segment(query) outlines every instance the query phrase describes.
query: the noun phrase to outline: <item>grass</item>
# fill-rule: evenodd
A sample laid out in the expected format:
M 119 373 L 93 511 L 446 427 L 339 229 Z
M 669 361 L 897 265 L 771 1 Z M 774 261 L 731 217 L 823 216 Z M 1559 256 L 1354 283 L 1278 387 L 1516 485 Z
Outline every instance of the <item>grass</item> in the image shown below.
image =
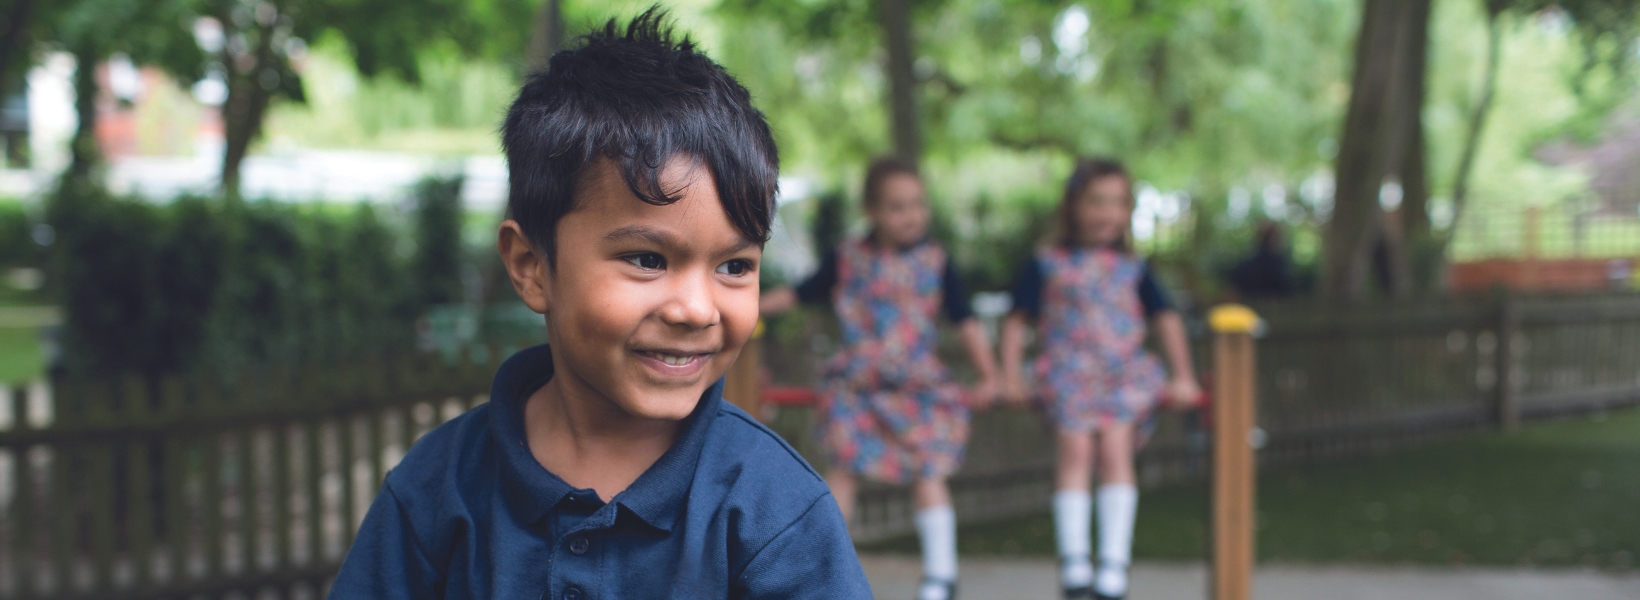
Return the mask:
M 38 330 L 33 328 L 8 328 L 0 328 L 0 385 L 31 381 L 44 372 L 45 361 L 38 336 Z
M 45 371 L 45 358 L 39 337 L 39 329 L 35 327 L 0 326 L 0 386 L 33 380 Z M 42 304 L 37 295 L 13 289 L 0 281 L 0 309 L 36 306 Z
M 1578 566 L 1619 570 L 1636 569 L 1640 552 L 1640 412 L 1628 411 L 1603 418 L 1536 425 L 1514 434 L 1487 433 L 1368 458 L 1266 470 L 1259 479 L 1259 554 L 1261 559 L 1281 562 L 1458 565 Z M 1134 553 L 1140 559 L 1200 559 L 1206 553 L 1206 487 L 1196 484 L 1149 491 L 1141 497 Z M 1054 550 L 1051 517 L 1045 513 L 1018 519 L 964 527 L 958 544 L 963 555 L 1050 556 Z M 916 552 L 916 540 L 907 536 L 862 549 L 891 552 Z

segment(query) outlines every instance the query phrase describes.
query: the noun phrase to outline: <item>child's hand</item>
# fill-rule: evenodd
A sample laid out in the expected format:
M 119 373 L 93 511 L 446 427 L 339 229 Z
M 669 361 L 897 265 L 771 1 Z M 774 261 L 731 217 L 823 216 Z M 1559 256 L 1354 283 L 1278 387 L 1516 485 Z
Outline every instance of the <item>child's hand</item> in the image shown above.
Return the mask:
M 1163 391 L 1163 395 L 1166 405 L 1173 410 L 1187 410 L 1199 407 L 1202 402 L 1203 391 L 1193 376 L 1180 376 L 1172 379 L 1168 382 Z
M 991 377 L 983 377 L 970 389 L 970 404 L 972 409 L 985 409 L 995 404 L 999 392 L 999 388 L 995 376 Z

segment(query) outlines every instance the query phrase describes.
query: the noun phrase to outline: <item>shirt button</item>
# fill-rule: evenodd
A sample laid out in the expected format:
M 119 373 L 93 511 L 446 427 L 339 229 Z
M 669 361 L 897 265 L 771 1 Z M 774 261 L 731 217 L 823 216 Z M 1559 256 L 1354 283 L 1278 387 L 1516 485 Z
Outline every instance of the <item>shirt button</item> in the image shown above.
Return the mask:
M 563 595 L 564 600 L 582 600 L 583 597 L 582 590 L 578 587 L 571 586 L 566 589 Z
M 591 545 L 585 537 L 576 537 L 569 542 L 569 550 L 576 555 L 581 555 L 586 553 Z

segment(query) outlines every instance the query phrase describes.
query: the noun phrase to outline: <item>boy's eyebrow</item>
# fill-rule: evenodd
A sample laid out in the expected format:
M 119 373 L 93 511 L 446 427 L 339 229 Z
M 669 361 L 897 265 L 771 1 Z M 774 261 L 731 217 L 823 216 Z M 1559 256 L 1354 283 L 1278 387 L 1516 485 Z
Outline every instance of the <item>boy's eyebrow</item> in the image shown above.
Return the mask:
M 608 241 L 621 241 L 633 238 L 638 238 L 656 245 L 675 245 L 678 240 L 669 233 L 649 227 L 640 225 L 629 225 L 612 230 L 603 237 Z
M 682 245 L 681 240 L 669 232 L 641 225 L 628 225 L 610 231 L 603 237 L 607 241 L 622 241 L 634 238 L 640 239 L 655 245 L 661 246 Z M 723 254 L 733 254 L 759 245 L 751 240 L 741 237 L 737 243 L 722 251 Z

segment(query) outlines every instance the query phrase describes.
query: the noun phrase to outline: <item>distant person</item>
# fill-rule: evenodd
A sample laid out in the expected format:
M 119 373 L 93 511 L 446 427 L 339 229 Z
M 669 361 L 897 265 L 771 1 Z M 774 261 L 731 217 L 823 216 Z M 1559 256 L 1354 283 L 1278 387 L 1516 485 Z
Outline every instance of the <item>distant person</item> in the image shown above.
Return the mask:
M 1181 404 L 1192 404 L 1202 395 L 1194 374 L 1183 321 L 1144 260 L 1133 253 L 1130 229 L 1134 201 L 1131 178 L 1118 161 L 1080 159 L 1065 186 L 1060 212 L 1063 235 L 1021 265 L 1013 292 L 1014 308 L 1005 319 L 1001 336 L 1001 357 L 1007 398 L 1022 403 L 1034 395 L 1027 381 L 1037 382 L 1034 394 L 1056 435 L 1057 457 L 1053 511 L 1060 565 L 1060 582 L 1065 598 L 1122 598 L 1126 596 L 1137 500 L 1133 456 L 1144 435 L 1138 428 L 1164 397 Z M 1023 369 L 1026 326 L 1035 323 L 1042 348 L 1029 381 Z M 1155 326 L 1172 376 L 1143 348 L 1148 322 Z M 1099 525 L 1098 554 L 1093 556 L 1090 523 L 1095 506 Z M 1099 485 L 1096 496 L 1090 492 L 1096 457 Z
M 970 402 L 990 402 L 996 392 L 992 351 L 987 334 L 969 307 L 969 298 L 944 248 L 927 237 L 930 212 L 922 180 L 911 164 L 894 159 L 879 159 L 869 167 L 864 188 L 864 210 L 873 228 L 865 237 L 844 241 L 826 256 L 819 271 L 796 288 L 775 289 L 762 300 L 763 314 L 781 313 L 799 303 L 832 303 L 843 328 L 843 349 L 825 365 L 816 429 L 828 464 L 827 480 L 847 519 L 853 512 L 859 476 L 895 484 L 914 484 L 915 523 L 923 553 L 923 577 L 917 596 L 918 600 L 946 600 L 953 597 L 957 574 L 955 516 L 946 479 L 960 466 L 969 430 Z M 940 314 L 959 327 L 967 353 L 980 378 L 970 394 L 960 387 L 936 356 L 937 320 Z
M 550 344 L 519 351 L 500 366 L 487 403 L 436 429 L 416 443 L 386 478 L 331 589 L 332 598 L 544 598 L 554 600 L 641 598 L 869 598 L 871 594 L 841 516 L 822 479 L 779 437 L 721 397 L 722 378 L 758 322 L 759 262 L 770 227 L 779 160 L 769 128 L 742 86 L 686 39 L 674 39 L 662 13 L 650 8 L 621 30 L 614 21 L 586 37 L 579 47 L 554 55 L 546 71 L 530 76 L 507 114 L 501 134 L 510 172 L 509 219 L 500 227 L 498 247 L 514 288 L 526 305 L 545 316 Z
M 1228 281 L 1242 299 L 1277 299 L 1290 296 L 1296 292 L 1291 260 L 1284 243 L 1281 229 L 1275 223 L 1265 223 L 1259 227 L 1256 237 L 1254 253 L 1236 264 L 1229 273 Z

